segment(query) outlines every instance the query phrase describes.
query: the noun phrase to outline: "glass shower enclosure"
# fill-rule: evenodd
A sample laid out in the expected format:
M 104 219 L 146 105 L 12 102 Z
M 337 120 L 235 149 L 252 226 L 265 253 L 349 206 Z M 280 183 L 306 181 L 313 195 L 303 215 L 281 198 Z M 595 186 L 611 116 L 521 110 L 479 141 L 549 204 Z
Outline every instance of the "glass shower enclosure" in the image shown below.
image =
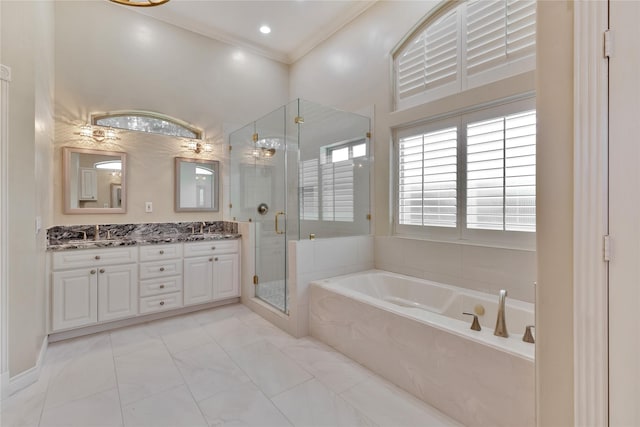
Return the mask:
M 255 297 L 283 312 L 288 313 L 289 300 L 288 289 L 288 242 L 292 240 L 323 238 L 370 234 L 370 151 L 369 143 L 370 121 L 368 117 L 297 99 L 230 134 L 230 195 L 231 215 L 235 221 L 254 222 Z

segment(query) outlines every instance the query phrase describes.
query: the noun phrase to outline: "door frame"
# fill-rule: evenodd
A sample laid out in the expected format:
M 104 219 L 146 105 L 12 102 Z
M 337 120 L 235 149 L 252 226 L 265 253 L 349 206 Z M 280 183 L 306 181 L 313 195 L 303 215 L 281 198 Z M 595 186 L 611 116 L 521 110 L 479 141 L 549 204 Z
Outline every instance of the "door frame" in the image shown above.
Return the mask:
M 603 54 L 604 33 L 608 28 L 608 1 L 580 1 L 573 3 L 574 13 L 574 227 L 573 306 L 574 336 L 574 425 L 596 425 L 605 426 L 609 425 L 608 400 L 608 264 L 603 257 L 604 236 L 608 235 L 608 60 Z
M 4 398 L 7 391 L 9 377 L 8 356 L 8 252 L 8 136 L 8 126 L 9 86 L 11 79 L 11 69 L 4 65 L 0 64 L 0 399 Z

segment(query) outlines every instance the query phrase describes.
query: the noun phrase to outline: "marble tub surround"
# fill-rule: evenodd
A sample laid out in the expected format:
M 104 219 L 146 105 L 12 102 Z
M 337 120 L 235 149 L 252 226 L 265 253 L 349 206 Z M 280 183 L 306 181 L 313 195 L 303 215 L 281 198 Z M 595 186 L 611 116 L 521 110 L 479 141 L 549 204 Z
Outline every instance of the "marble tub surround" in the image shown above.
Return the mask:
M 210 240 L 235 239 L 239 238 L 237 223 L 224 221 L 206 221 L 202 222 L 151 223 L 131 224 L 99 224 L 99 238 L 94 240 L 96 225 L 53 226 L 47 230 L 47 250 L 58 250 L 112 247 L 163 243 L 186 242 Z M 202 228 L 203 233 L 199 233 Z
M 336 291 L 318 281 L 310 285 L 310 334 L 403 389 L 467 426 L 535 426 L 535 371 L 533 359 L 505 351 L 478 341 L 466 338 L 463 333 L 445 329 L 439 325 L 419 319 L 423 310 L 416 308 L 407 308 L 403 311 L 384 307 L 384 301 L 378 304 Z M 466 326 L 462 321 L 451 319 Z M 494 338 L 490 329 L 487 334 Z

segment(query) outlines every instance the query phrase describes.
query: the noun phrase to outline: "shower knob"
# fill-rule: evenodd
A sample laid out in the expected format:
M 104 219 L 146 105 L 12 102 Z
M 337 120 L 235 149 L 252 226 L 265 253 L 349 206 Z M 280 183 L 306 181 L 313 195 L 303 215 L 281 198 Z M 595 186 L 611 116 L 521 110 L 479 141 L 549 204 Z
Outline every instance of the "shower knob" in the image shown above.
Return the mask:
M 260 203 L 262 204 L 258 205 L 257 210 L 260 215 L 266 215 L 269 209 L 268 205 L 265 203 Z

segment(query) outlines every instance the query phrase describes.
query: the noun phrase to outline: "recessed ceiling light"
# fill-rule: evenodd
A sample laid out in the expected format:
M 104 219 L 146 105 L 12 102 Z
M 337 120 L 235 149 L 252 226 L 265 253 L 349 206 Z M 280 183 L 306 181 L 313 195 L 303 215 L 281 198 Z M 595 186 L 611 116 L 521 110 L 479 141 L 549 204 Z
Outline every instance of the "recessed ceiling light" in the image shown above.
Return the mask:
M 266 25 L 264 25 L 260 27 L 259 31 L 264 34 L 269 34 L 271 32 L 271 28 L 268 26 Z

